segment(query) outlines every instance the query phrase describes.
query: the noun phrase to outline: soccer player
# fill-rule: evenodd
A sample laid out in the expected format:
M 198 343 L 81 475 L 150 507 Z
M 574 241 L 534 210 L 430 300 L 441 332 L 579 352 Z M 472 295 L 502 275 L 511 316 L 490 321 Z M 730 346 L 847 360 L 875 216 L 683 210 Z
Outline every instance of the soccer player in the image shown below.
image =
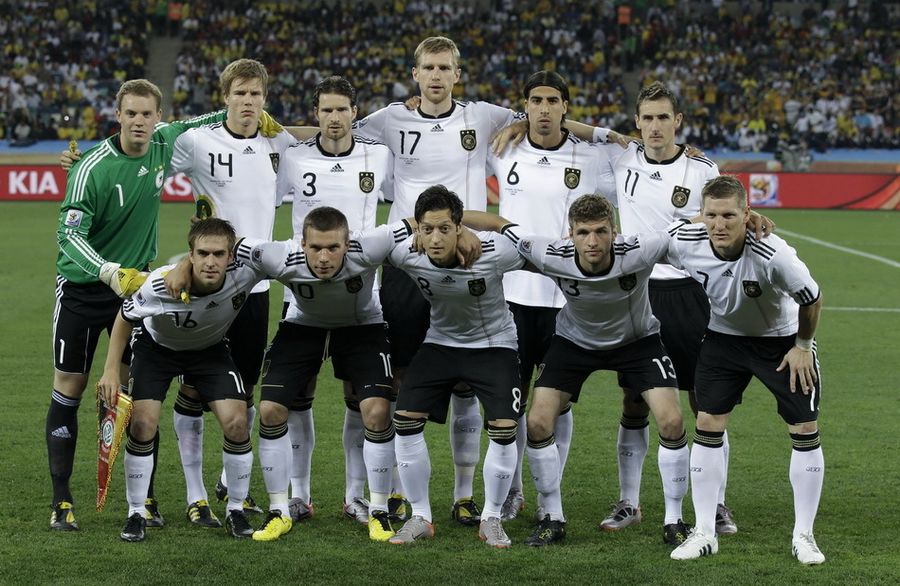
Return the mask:
M 241 236 L 271 240 L 277 203 L 276 192 L 276 175 L 283 152 L 295 141 L 285 130 L 270 138 L 263 136 L 258 127 L 267 95 L 268 74 L 263 64 L 252 59 L 240 59 L 230 63 L 220 74 L 220 86 L 226 108 L 226 120 L 188 130 L 176 139 L 170 172 L 184 172 L 190 177 L 199 217 L 217 217 L 229 220 Z M 202 471 L 203 407 L 189 377 L 184 382 L 175 403 L 173 419 L 187 487 L 187 517 L 194 525 L 218 528 L 221 524 L 209 507 Z M 269 281 L 264 279 L 254 288 L 228 332 L 229 347 L 246 391 L 249 427 L 251 431 L 255 415 L 253 389 L 259 377 L 265 347 L 268 341 Z M 216 494 L 220 501 L 228 498 L 224 469 L 216 485 Z M 249 495 L 245 505 L 247 512 L 262 512 Z M 180 272 L 173 271 L 167 281 L 171 283 Z M 176 284 L 168 289 L 179 292 L 183 284 Z
M 635 121 L 644 143 L 630 143 L 626 150 L 615 153 L 614 168 L 620 224 L 624 234 L 642 234 L 664 229 L 675 220 L 689 220 L 699 214 L 701 191 L 706 182 L 719 175 L 717 164 L 702 156 L 689 154 L 684 145 L 675 144 L 675 135 L 683 120 L 676 96 L 661 83 L 657 82 L 642 89 L 637 99 Z M 709 319 L 709 305 L 702 287 L 685 272 L 665 263 L 654 267 L 649 286 L 650 301 L 654 316 L 660 321 L 660 335 L 676 372 L 679 388 L 688 391 L 692 408 L 696 411 L 693 395 L 695 367 L 701 339 Z M 620 499 L 599 525 L 607 531 L 619 530 L 641 521 L 640 490 L 643 462 L 648 450 L 649 439 L 648 404 L 624 386 L 623 407 L 617 441 Z M 724 505 L 724 482 L 718 502 L 717 533 L 735 533 L 737 529 L 729 509 Z M 667 515 L 664 524 L 664 540 L 671 545 L 679 545 L 686 537 L 676 519 Z M 723 448 L 727 463 L 728 445 L 726 436 Z
M 663 231 L 627 237 L 617 236 L 614 224 L 614 208 L 602 195 L 590 194 L 575 199 L 568 211 L 569 236 L 564 239 L 526 235 L 513 225 L 503 232 L 517 244 L 520 253 L 533 267 L 554 280 L 567 302 L 557 315 L 554 334 L 536 382 L 533 403 L 528 415 L 528 457 L 544 516 L 526 545 L 543 546 L 563 539 L 565 535 L 565 517 L 562 510 L 560 483 L 562 470 L 559 451 L 555 446 L 554 430 L 556 417 L 570 401 L 577 401 L 584 382 L 593 371 L 603 369 L 616 371 L 631 393 L 639 394 L 651 407 L 658 424 L 660 439 L 659 466 L 666 503 L 666 516 L 686 534 L 681 517 L 681 505 L 687 486 L 689 455 L 673 368 L 659 335 L 659 323 L 651 312 L 647 291 L 649 278 L 654 265 L 668 250 L 669 234 Z M 503 220 L 499 219 L 493 228 L 501 228 Z
M 567 235 L 566 216 L 569 206 L 578 195 L 587 192 L 616 193 L 609 158 L 612 151 L 622 151 L 617 145 L 602 146 L 576 138 L 563 124 L 568 106 L 569 88 L 562 76 L 552 71 L 539 71 L 529 77 L 523 88 L 527 118 L 527 139 L 497 155 L 491 154 L 488 162 L 499 183 L 500 215 L 520 225 L 520 232 L 559 239 Z M 530 388 L 533 370 L 542 362 L 553 334 L 557 315 L 567 298 L 547 276 L 517 270 L 504 276 L 504 290 L 517 326 L 521 387 L 524 401 Z M 520 425 L 517 439 L 518 461 L 511 490 L 504 508 L 504 519 L 514 518 L 524 506 L 522 487 L 522 461 L 526 440 L 525 425 Z M 570 407 L 563 404 L 563 412 L 556 422 L 556 444 L 563 469 L 571 440 L 573 420 Z
M 124 82 L 116 95 L 116 117 L 121 126 L 120 132 L 88 150 L 69 172 L 65 198 L 61 206 L 57 234 L 60 251 L 57 260 L 56 304 L 53 318 L 54 384 L 46 422 L 46 433 L 50 473 L 53 486 L 53 501 L 50 525 L 53 530 L 78 530 L 69 482 L 72 473 L 78 432 L 77 414 L 101 331 L 111 329 L 120 305 L 119 294 L 123 292 L 117 278 L 119 267 L 145 268 L 156 256 L 160 196 L 171 157 L 175 138 L 192 126 L 222 119 L 222 114 L 209 115 L 185 122 L 161 123 L 161 91 L 148 80 L 137 79 Z M 147 509 L 153 525 L 161 526 L 163 522 L 151 492 Z M 127 366 L 130 356 L 122 356 L 121 381 L 127 381 Z
M 128 517 L 120 538 L 131 542 L 144 541 L 147 492 L 153 467 L 154 437 L 157 433 L 161 404 L 174 377 L 189 374 L 195 388 L 219 420 L 224 435 L 223 461 L 230 494 L 227 506 L 226 528 L 234 538 L 248 538 L 254 533 L 243 512 L 243 503 L 249 487 L 253 458 L 247 421 L 246 391 L 225 339 L 226 333 L 257 282 L 266 277 L 265 273 L 252 267 L 234 263 L 235 232 L 230 223 L 217 217 L 193 224 L 188 236 L 192 277 L 190 302 L 186 304 L 166 291 L 162 276 L 175 265 L 161 267 L 153 271 L 137 293 L 125 301 L 113 327 L 103 375 L 97 386 L 109 404 L 114 404 L 119 385 L 119 361 L 136 327 L 141 327 L 132 344 L 133 356 L 128 390 L 134 402 L 125 455 L 126 495 L 128 503 Z
M 452 388 L 461 381 L 472 389 L 484 407 L 489 444 L 483 467 L 485 503 L 481 513 L 479 536 L 491 547 L 505 548 L 512 544 L 501 523 L 501 508 L 508 492 L 516 461 L 515 436 L 522 405 L 518 378 L 515 329 L 513 319 L 504 299 L 501 279 L 504 272 L 521 268 L 523 263 L 512 244 L 498 234 L 484 233 L 476 234 L 482 241 L 482 256 L 469 268 L 460 267 L 455 254 L 462 229 L 463 201 L 444 186 L 438 185 L 425 190 L 415 203 L 417 235 L 427 254 L 420 255 L 409 241 L 395 247 L 389 258 L 390 264 L 409 274 L 431 306 L 430 325 L 424 342 L 413 359 L 400 389 L 394 421 L 396 432 L 396 457 L 402 483 L 412 507 L 412 516 L 389 542 L 396 544 L 409 544 L 434 535 L 429 494 L 431 467 L 424 432 L 426 417 L 440 423 L 445 421 Z
M 775 395 L 779 415 L 786 422 L 793 446 L 788 473 L 794 496 L 793 555 L 803 564 L 822 564 L 825 560 L 813 536 L 813 526 L 822 490 L 825 466 L 817 423 L 820 388 L 818 356 L 814 338 L 822 305 L 820 288 L 794 250 L 775 235 L 760 240 L 744 228 L 749 209 L 744 188 L 735 177 L 722 176 L 709 181 L 703 189 L 701 217 L 705 226 L 684 226 L 670 242 L 669 261 L 686 271 L 703 286 L 711 306 L 711 318 L 700 348 L 695 385 L 698 415 L 691 459 L 691 480 L 696 526 L 690 537 L 670 554 L 676 560 L 692 559 L 717 553 L 716 513 L 719 491 L 725 476 L 724 435 L 730 415 L 754 375 Z
M 293 524 L 288 501 L 288 487 L 291 469 L 291 443 L 287 428 L 289 407 L 306 393 L 326 357 L 332 357 L 336 377 L 350 382 L 359 401 L 365 428 L 364 454 L 370 491 L 369 533 L 372 540 L 383 541 L 394 535 L 387 510 L 392 477 L 394 429 L 390 420 L 391 364 L 380 304 L 372 292 L 377 269 L 394 246 L 412 233 L 410 225 L 402 221 L 370 231 L 350 234 L 345 216 L 333 207 L 320 207 L 310 212 L 304 220 L 303 241 L 270 242 L 246 240 L 239 243 L 237 255 L 239 261 L 257 267 L 289 286 L 294 298 L 266 354 L 261 390 L 259 441 L 260 461 L 270 501 L 268 517 L 253 537 L 256 541 L 272 541 L 289 532 Z
M 302 240 L 304 222 L 310 210 L 325 205 L 338 209 L 346 218 L 351 232 L 375 228 L 378 201 L 383 199 L 383 185 L 390 179 L 392 159 L 390 151 L 384 144 L 352 134 L 351 126 L 357 115 L 356 89 L 346 79 L 332 75 L 317 84 L 313 100 L 319 131 L 314 137 L 293 145 L 286 150 L 280 164 L 277 189 L 279 199 L 293 195 L 292 220 L 295 241 Z M 292 461 L 290 510 L 294 522 L 311 517 L 310 472 L 311 459 L 315 441 L 312 404 L 315 386 L 314 378 L 308 391 L 300 395 L 290 407 L 288 425 L 293 454 Z M 369 524 L 369 502 L 363 497 L 367 473 L 363 454 L 365 428 L 359 400 L 353 393 L 352 385 L 344 381 L 346 407 L 342 434 L 345 459 L 345 492 L 343 508 L 344 517 Z M 285 293 L 285 312 L 294 297 L 287 287 Z

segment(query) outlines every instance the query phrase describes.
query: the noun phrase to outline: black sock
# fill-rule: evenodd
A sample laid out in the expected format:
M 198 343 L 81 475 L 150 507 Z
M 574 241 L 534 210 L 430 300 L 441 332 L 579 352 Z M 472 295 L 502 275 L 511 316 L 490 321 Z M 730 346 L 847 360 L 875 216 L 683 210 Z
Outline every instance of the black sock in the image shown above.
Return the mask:
M 80 400 L 67 397 L 58 391 L 53 390 L 46 420 L 46 437 L 50 472 L 53 489 L 53 504 L 65 500 L 71 502 L 73 501 L 69 483 L 72 473 L 74 462 L 78 431 L 78 423 L 77 416 Z

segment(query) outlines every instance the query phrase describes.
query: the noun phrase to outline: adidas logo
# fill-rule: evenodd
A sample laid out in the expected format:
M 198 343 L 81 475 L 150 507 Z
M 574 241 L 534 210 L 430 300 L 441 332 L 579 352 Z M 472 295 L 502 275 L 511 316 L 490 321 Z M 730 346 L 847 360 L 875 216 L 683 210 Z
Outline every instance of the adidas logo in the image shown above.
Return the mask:
M 450 275 L 446 275 L 443 279 L 441 279 L 440 283 L 446 284 L 455 283 L 455 281 Z
M 144 166 L 142 165 L 137 174 L 138 177 L 142 177 L 148 174 L 149 173 L 148 169 Z
M 538 160 L 537 164 L 540 165 L 544 166 L 548 166 L 551 164 L 550 163 L 546 156 L 545 156 Z
M 206 307 L 206 309 L 212 309 L 219 306 L 218 305 L 215 301 L 210 301 L 210 302 Z
M 333 166 L 330 172 L 333 173 L 343 173 L 344 171 L 340 164 L 338 163 Z
M 442 132 L 444 131 L 440 124 L 438 124 L 440 123 L 436 124 L 431 128 L 431 132 Z
M 733 273 L 729 267 L 722 275 L 722 277 L 732 277 L 734 276 Z
M 249 146 L 247 146 L 244 150 L 242 154 L 255 154 L 255 151 Z
M 72 435 L 66 426 L 63 426 L 52 431 L 51 436 L 64 439 L 71 439 Z
M 657 171 L 650 176 L 650 179 L 660 181 L 662 181 L 662 178 L 659 172 Z

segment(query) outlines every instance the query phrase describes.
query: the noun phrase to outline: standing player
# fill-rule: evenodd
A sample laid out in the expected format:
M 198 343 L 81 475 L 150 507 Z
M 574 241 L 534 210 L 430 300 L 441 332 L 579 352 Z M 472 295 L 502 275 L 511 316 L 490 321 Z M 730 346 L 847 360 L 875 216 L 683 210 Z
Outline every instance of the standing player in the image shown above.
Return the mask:
M 289 407 L 305 394 L 325 358 L 332 356 L 336 377 L 350 382 L 359 401 L 365 428 L 364 456 L 367 466 L 370 495 L 369 533 L 372 540 L 383 541 L 394 535 L 387 513 L 393 463 L 394 430 L 390 417 L 391 373 L 389 352 L 380 305 L 373 292 L 377 269 L 397 242 L 403 241 L 412 232 L 405 221 L 383 226 L 372 231 L 349 234 L 346 217 L 335 208 L 321 207 L 309 213 L 304 222 L 302 242 L 291 241 L 271 243 L 249 240 L 240 242 L 237 255 L 240 261 L 258 267 L 289 286 L 294 299 L 266 355 L 260 402 L 260 461 L 270 501 L 268 516 L 263 526 L 252 537 L 259 541 L 271 541 L 288 532 L 293 524 L 288 501 L 288 489 L 292 453 L 287 427 Z
M 642 89 L 637 100 L 635 122 L 642 135 L 643 144 L 633 143 L 617 154 L 614 167 L 621 228 L 624 234 L 642 234 L 664 229 L 675 220 L 689 220 L 699 214 L 701 191 L 706 182 L 719 175 L 717 165 L 705 157 L 687 154 L 686 147 L 675 143 L 675 135 L 683 120 L 676 96 L 661 83 L 657 82 Z M 660 334 L 674 366 L 680 388 L 689 391 L 691 406 L 697 412 L 693 396 L 695 367 L 701 339 L 709 319 L 709 305 L 701 286 L 686 273 L 667 264 L 654 267 L 649 286 L 650 300 L 653 313 L 660 321 Z M 617 439 L 620 498 L 610 513 L 599 525 L 607 531 L 619 530 L 641 521 L 640 496 L 641 473 L 649 442 L 648 404 L 624 385 L 623 408 Z M 733 533 L 737 531 L 729 509 L 724 504 L 724 482 L 718 512 L 717 529 L 718 533 Z M 664 540 L 671 545 L 678 545 L 686 538 L 686 534 L 665 529 Z M 677 520 L 666 515 L 665 526 L 670 527 Z M 726 437 L 724 448 L 727 462 L 728 446 Z
M 213 218 L 193 224 L 188 237 L 192 275 L 191 300 L 186 304 L 166 292 L 163 276 L 173 266 L 165 266 L 153 271 L 139 291 L 124 303 L 113 328 L 103 376 L 97 384 L 109 404 L 114 402 L 118 384 L 118 361 L 137 326 L 142 330 L 134 339 L 129 387 L 134 403 L 125 456 L 126 494 L 129 507 L 128 517 L 120 538 L 130 542 L 143 541 L 146 522 L 145 502 L 153 466 L 154 436 L 157 432 L 161 404 L 174 376 L 190 375 L 196 389 L 218 419 L 224 432 L 223 460 L 231 496 L 227 505 L 226 528 L 234 538 L 248 538 L 254 533 L 243 512 L 243 503 L 249 487 L 253 458 L 249 433 L 244 385 L 229 350 L 225 335 L 256 283 L 267 276 L 261 271 L 234 263 L 233 251 L 236 239 L 233 227 L 225 220 Z
M 69 172 L 65 199 L 61 206 L 57 235 L 60 250 L 57 261 L 57 299 L 53 317 L 54 385 L 46 423 L 46 436 L 53 495 L 50 528 L 65 531 L 78 529 L 69 482 L 72 472 L 78 433 L 77 414 L 100 333 L 111 328 L 121 304 L 117 296 L 123 292 L 117 279 L 119 266 L 144 268 L 156 257 L 160 196 L 171 157 L 175 138 L 190 127 L 223 118 L 219 114 L 168 124 L 161 123 L 161 91 L 148 80 L 127 80 L 116 93 L 117 119 L 121 126 L 120 132 L 88 150 Z M 153 525 L 163 525 L 151 492 L 147 509 Z M 124 355 L 121 373 L 122 381 L 126 381 L 129 356 Z
M 293 195 L 292 220 L 295 241 L 302 240 L 304 222 L 310 210 L 325 205 L 338 209 L 346 217 L 350 232 L 375 228 L 378 200 L 383 199 L 382 187 L 390 178 L 391 153 L 384 144 L 351 134 L 351 126 L 357 114 L 356 90 L 345 78 L 333 76 L 321 81 L 316 87 L 313 100 L 320 131 L 316 136 L 287 148 L 280 165 L 277 190 L 279 199 Z M 310 485 L 310 464 L 315 440 L 312 405 L 315 387 L 313 378 L 310 389 L 289 407 L 288 426 L 293 453 L 291 479 L 292 497 L 290 501 L 291 515 L 295 522 L 312 516 Z M 363 497 L 367 474 L 364 458 L 365 428 L 359 402 L 349 382 L 344 381 L 346 407 L 342 434 L 345 459 L 345 493 L 343 511 L 345 517 L 369 524 L 369 502 Z M 286 287 L 285 303 L 293 302 L 294 296 Z
M 489 156 L 489 164 L 499 183 L 500 214 L 520 225 L 521 232 L 559 239 L 567 234 L 566 217 L 569 206 L 578 195 L 586 192 L 615 193 L 608 150 L 622 151 L 618 146 L 600 146 L 574 137 L 563 125 L 568 106 L 569 90 L 566 81 L 556 72 L 539 71 L 528 78 L 523 89 L 528 120 L 527 139 L 500 154 Z M 557 314 L 567 298 L 548 277 L 517 270 L 504 277 L 504 290 L 516 323 L 518 335 L 521 388 L 526 400 L 534 369 L 542 362 L 554 331 Z M 525 426 L 521 425 L 518 439 L 518 463 L 511 491 L 504 507 L 504 519 L 514 518 L 524 506 L 522 487 L 522 458 L 525 448 Z M 572 414 L 569 406 L 563 405 L 563 412 L 556 422 L 556 446 L 560 454 L 561 470 L 565 465 L 572 434 Z
M 264 66 L 256 60 L 240 59 L 230 63 L 222 72 L 219 79 L 226 110 L 226 120 L 188 130 L 176 140 L 170 168 L 172 172 L 184 172 L 190 177 L 199 217 L 217 217 L 229 220 L 241 236 L 271 240 L 276 206 L 276 175 L 282 154 L 294 140 L 285 130 L 268 139 L 259 132 L 260 117 L 267 94 L 268 75 Z M 187 515 L 192 524 L 216 528 L 221 525 L 210 509 L 202 472 L 203 407 L 188 376 L 176 399 L 173 418 L 187 487 Z M 253 389 L 259 377 L 264 350 L 268 340 L 269 282 L 265 279 L 254 288 L 228 332 L 229 347 L 246 391 L 249 426 L 251 430 L 255 416 Z M 224 469 L 216 486 L 216 494 L 220 501 L 228 498 Z M 248 512 L 262 512 L 249 496 L 246 508 Z M 173 281 L 179 271 L 173 271 L 167 281 Z M 181 287 L 173 285 L 170 290 L 180 291 Z
M 501 523 L 501 509 L 507 494 L 516 462 L 515 436 L 522 403 L 518 382 L 515 327 L 504 298 L 501 280 L 505 272 L 521 268 L 523 263 L 511 243 L 497 234 L 482 233 L 482 255 L 469 269 L 458 266 L 456 251 L 462 228 L 463 203 L 442 185 L 436 185 L 425 190 L 416 201 L 415 210 L 418 237 L 427 254 L 419 254 L 409 240 L 395 247 L 389 258 L 391 264 L 409 274 L 431 306 L 430 325 L 424 342 L 412 361 L 399 393 L 394 421 L 396 432 L 396 457 L 402 483 L 412 507 L 412 516 L 389 542 L 396 544 L 409 544 L 434 535 L 429 494 L 431 467 L 424 432 L 426 417 L 444 423 L 452 388 L 461 381 L 470 387 L 484 406 L 489 444 L 483 467 L 486 500 L 481 514 L 479 535 L 490 547 L 507 548 L 512 544 Z
M 814 338 L 821 309 L 821 292 L 806 266 L 782 239 L 774 235 L 759 241 L 743 227 L 749 212 L 744 186 L 735 177 L 723 176 L 712 180 L 703 188 L 701 216 L 705 225 L 682 228 L 670 242 L 669 261 L 686 271 L 703 286 L 711 305 L 710 322 L 700 349 L 696 377 L 698 416 L 691 458 L 691 480 L 696 526 L 689 538 L 670 555 L 679 561 L 718 553 L 718 543 L 715 530 L 717 497 L 725 476 L 725 460 L 722 448 L 727 422 L 752 377 L 756 376 L 775 396 L 780 417 L 787 423 L 793 447 L 789 470 L 794 499 L 793 555 L 803 564 L 822 564 L 825 560 L 813 537 L 813 526 L 821 494 L 825 467 L 817 423 L 820 390 L 818 357 Z

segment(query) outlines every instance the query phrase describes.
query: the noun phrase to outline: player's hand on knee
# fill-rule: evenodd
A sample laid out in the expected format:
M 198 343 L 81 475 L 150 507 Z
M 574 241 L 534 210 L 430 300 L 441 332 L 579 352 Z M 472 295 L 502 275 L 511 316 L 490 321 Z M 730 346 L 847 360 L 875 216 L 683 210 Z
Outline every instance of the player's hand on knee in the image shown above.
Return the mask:
M 797 391 L 798 383 L 803 393 L 807 395 L 813 390 L 817 377 L 814 367 L 814 362 L 812 352 L 795 346 L 785 355 L 777 370 L 779 372 L 783 371 L 785 367 L 789 367 L 790 381 L 790 389 L 792 393 Z
M 527 120 L 519 120 L 507 126 L 496 133 L 491 139 L 491 148 L 493 153 L 500 156 L 508 146 L 514 146 L 520 143 L 524 139 L 528 132 L 528 124 Z

